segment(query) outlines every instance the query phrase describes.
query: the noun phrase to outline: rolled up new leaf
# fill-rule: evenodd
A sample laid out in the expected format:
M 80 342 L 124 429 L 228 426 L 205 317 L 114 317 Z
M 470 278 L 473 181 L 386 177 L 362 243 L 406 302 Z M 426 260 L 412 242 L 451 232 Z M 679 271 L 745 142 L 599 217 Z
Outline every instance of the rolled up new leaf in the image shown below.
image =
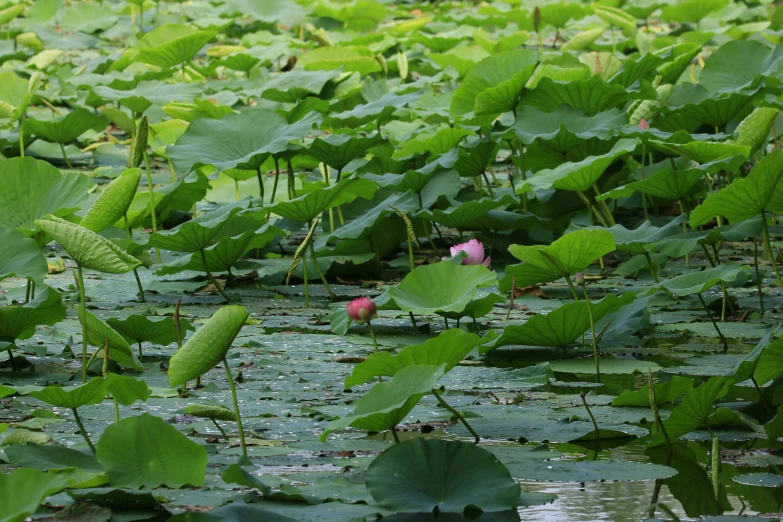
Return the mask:
M 196 378 L 211 370 L 214 366 L 224 359 L 233 341 L 241 329 L 249 315 L 248 311 L 242 306 L 232 305 L 220 308 L 170 359 L 168 374 L 170 385 L 176 387 Z
M 118 274 L 125 273 L 142 264 L 139 260 L 123 251 L 115 244 L 101 236 L 81 226 L 50 215 L 45 218 L 36 220 L 35 224 L 45 233 L 54 239 L 71 257 L 80 267 L 105 273 Z

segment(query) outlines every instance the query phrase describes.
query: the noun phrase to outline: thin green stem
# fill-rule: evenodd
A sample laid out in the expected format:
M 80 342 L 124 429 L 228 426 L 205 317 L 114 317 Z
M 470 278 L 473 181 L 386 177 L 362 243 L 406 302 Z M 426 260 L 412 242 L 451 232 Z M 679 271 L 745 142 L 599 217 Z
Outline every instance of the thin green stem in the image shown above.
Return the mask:
M 19 122 L 19 139 L 20 153 L 20 157 L 25 157 L 24 136 L 24 118 L 22 115 Z
M 201 249 L 200 251 L 202 262 L 204 266 L 204 271 L 206 272 L 208 279 L 226 301 L 226 302 L 230 302 L 230 299 L 223 289 L 219 284 L 210 271 L 208 267 L 206 255 L 204 249 Z
M 91 451 L 95 454 L 96 450 L 86 431 L 79 415 L 76 408 L 72 408 L 72 412 L 80 432 L 88 445 Z
M 310 306 L 309 286 L 307 266 L 307 261 L 306 256 L 302 256 L 303 278 L 304 290 L 305 304 L 305 308 L 309 308 Z
M 724 353 L 727 353 L 728 349 L 728 345 L 726 339 L 719 328 L 719 327 L 702 296 L 701 293 L 696 293 L 704 309 L 718 334 L 721 341 L 724 347 Z
M 783 281 L 780 274 L 771 245 L 770 241 L 768 225 L 763 211 L 762 213 L 762 233 L 764 249 L 764 253 L 768 256 L 768 259 L 771 263 L 780 287 L 783 290 Z
M 137 268 L 134 268 L 133 271 L 134 276 L 136 281 L 139 292 L 140 300 L 142 302 L 146 302 L 145 296 L 143 288 Z
M 144 150 L 144 157 L 146 176 L 148 185 L 149 199 L 149 208 L 153 229 L 153 233 L 157 232 L 157 220 L 155 212 L 154 195 L 154 187 L 152 179 L 148 154 Z M 155 246 L 156 258 L 157 263 L 161 263 L 160 249 Z
M 279 178 L 281 173 L 279 165 L 279 158 L 274 156 L 275 172 L 275 177 L 273 186 L 273 190 L 270 199 L 270 204 L 274 203 L 279 181 Z
M 81 319 L 82 335 L 82 382 L 87 383 L 87 338 L 86 315 L 86 301 L 84 283 L 81 265 L 77 265 L 77 270 L 79 289 L 79 293 L 81 305 L 82 315 Z
M 229 437 L 223 428 L 219 425 L 215 419 L 211 419 L 216 428 L 217 428 L 224 438 L 228 440 L 230 438 Z
M 763 318 L 765 312 L 764 307 L 764 303 L 762 291 L 762 284 L 759 267 L 758 248 L 758 243 L 757 238 L 753 238 L 754 250 L 754 261 L 755 271 L 757 282 L 758 293 L 760 305 L 760 316 Z
M 645 169 L 646 147 L 646 143 L 643 143 L 642 146 L 641 171 L 641 179 L 644 180 L 645 178 Z M 645 220 L 649 220 L 649 216 L 648 212 L 646 194 L 642 192 L 641 194 L 643 206 L 643 209 Z
M 480 437 L 471 426 L 464 417 L 461 413 L 447 403 L 438 392 L 434 387 L 431 391 L 441 405 L 454 415 L 461 422 L 474 438 L 475 440 L 474 444 L 478 444 L 480 441 Z
M 337 298 L 335 293 L 329 284 L 320 266 L 317 262 L 316 253 L 313 240 L 311 239 L 309 242 L 309 247 L 311 251 L 311 256 L 317 272 L 318 272 L 320 278 L 328 292 L 331 300 Z
M 417 324 L 414 316 L 412 312 L 409 312 L 409 316 L 411 321 L 414 333 L 414 334 L 418 334 L 419 332 Z
M 589 407 L 586 400 L 586 396 L 583 390 L 580 391 L 580 396 L 584 406 L 593 425 L 597 437 L 599 433 L 599 429 L 597 423 L 597 422 Z
M 397 444 L 400 442 L 399 439 L 397 432 L 395 427 L 392 427 L 390 431 L 392 432 L 392 435 L 395 442 Z
M 263 179 L 261 171 L 260 166 L 256 168 L 257 180 L 259 185 L 260 197 L 262 201 L 263 202 L 265 195 L 265 193 Z
M 565 279 L 568 285 L 569 289 L 570 289 L 575 301 L 579 301 L 580 299 L 572 282 L 569 276 L 566 276 Z
M 494 192 L 491 186 L 491 184 L 487 175 L 486 176 L 486 172 L 482 172 L 482 175 L 484 180 L 487 187 L 488 192 L 490 196 L 490 197 L 494 198 Z
M 68 168 L 73 168 L 72 164 L 70 162 L 66 152 L 65 147 L 63 143 L 59 143 L 59 144 L 63 158 Z
M 599 356 L 597 342 L 597 338 L 591 302 L 586 290 L 586 284 L 581 284 L 584 295 L 584 298 L 587 304 L 588 314 L 590 323 L 592 338 L 592 346 L 594 354 L 597 381 L 600 382 L 600 377 Z
M 369 330 L 374 347 L 374 353 L 379 353 L 379 349 L 376 337 L 376 336 L 369 320 L 367 323 L 368 330 Z M 379 383 L 383 382 L 381 376 L 378 376 L 378 381 Z
M 241 449 L 244 457 L 248 458 L 243 427 L 238 402 L 235 385 L 229 365 L 226 358 L 224 356 L 223 361 L 232 396 L 233 404 L 237 420 Z

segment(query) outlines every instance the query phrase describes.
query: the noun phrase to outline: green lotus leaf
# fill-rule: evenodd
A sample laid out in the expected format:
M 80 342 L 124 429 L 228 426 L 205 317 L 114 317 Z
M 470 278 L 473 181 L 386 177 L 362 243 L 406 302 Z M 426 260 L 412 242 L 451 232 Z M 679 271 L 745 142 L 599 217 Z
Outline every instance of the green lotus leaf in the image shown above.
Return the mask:
M 199 31 L 187 26 L 174 24 L 165 24 L 157 27 L 143 36 L 137 43 L 138 52 L 134 60 L 164 68 L 173 67 L 191 61 L 205 44 L 212 40 L 217 33 L 213 31 Z
M 452 97 L 449 115 L 456 121 L 466 117 L 484 117 L 477 120 L 487 124 L 497 115 L 514 109 L 522 96 L 525 87 L 540 60 L 537 52 L 526 50 L 514 50 L 492 55 L 482 60 L 469 71 Z
M 207 99 L 200 99 L 196 98 L 192 103 L 182 102 L 171 102 L 161 107 L 164 113 L 180 121 L 188 123 L 200 118 L 215 119 L 220 119 L 229 114 L 236 113 L 231 107 L 214 103 Z M 187 125 L 177 135 L 168 145 L 173 145 L 178 137 L 184 132 Z M 158 123 L 158 125 L 170 124 L 171 120 Z
M 376 196 L 369 201 L 370 204 L 377 203 L 366 211 L 354 217 L 341 226 L 335 229 L 333 233 L 328 233 L 316 241 L 316 249 L 321 250 L 325 248 L 328 242 L 335 238 L 342 239 L 357 239 L 369 237 L 376 228 L 384 224 L 388 217 L 397 214 L 392 207 L 395 207 L 406 213 L 415 210 L 416 204 L 412 192 L 409 190 L 403 193 L 393 193 L 385 197 L 386 193 L 376 192 Z
M 271 213 L 300 222 L 309 222 L 319 216 L 325 211 L 331 208 L 348 203 L 358 198 L 368 199 L 372 197 L 378 188 L 376 184 L 367 179 L 355 178 L 343 179 L 337 184 L 315 190 L 297 198 L 287 201 L 281 201 L 265 208 Z
M 432 134 L 421 134 L 403 143 L 401 147 L 394 152 L 393 159 L 405 158 L 414 155 L 425 155 L 438 156 L 446 153 L 450 151 L 466 137 L 474 134 L 466 129 L 456 128 L 443 128 Z
M 218 120 L 208 119 L 199 119 L 190 124 L 185 132 L 174 145 L 167 148 L 167 152 L 176 169 L 183 172 L 189 172 L 204 165 L 212 165 L 219 171 L 237 168 L 252 170 L 260 167 L 269 155 L 285 151 L 290 142 L 301 139 L 311 132 L 313 124 L 319 123 L 323 117 L 317 113 L 312 113 L 303 119 L 291 124 L 276 113 L 262 109 L 252 109 L 236 114 L 230 114 Z
M 435 209 L 431 211 L 427 210 L 418 213 L 417 217 L 428 219 L 452 228 L 461 229 L 465 229 L 471 225 L 475 224 L 479 219 L 493 209 L 506 206 L 515 202 L 513 197 L 506 195 L 501 198 L 495 199 L 487 197 L 476 200 L 463 202 L 458 205 L 450 207 L 444 210 L 439 209 Z
M 333 46 L 329 47 L 318 47 L 303 54 L 299 59 L 298 64 L 306 70 L 331 70 L 343 68 L 344 72 L 354 72 L 365 75 L 382 71 L 382 67 L 380 63 L 368 48 L 360 46 Z
M 179 252 L 198 252 L 212 244 L 215 237 L 232 216 L 249 207 L 251 201 L 244 199 L 203 214 L 172 229 L 153 233 L 150 237 L 149 242 L 151 246 Z
M 783 187 L 778 188 L 783 174 L 783 151 L 775 150 L 756 164 L 746 178 L 739 178 L 729 185 L 711 195 L 691 213 L 690 218 L 691 227 L 696 227 L 706 223 L 715 216 L 723 216 L 733 223 L 739 222 L 764 213 L 766 211 L 777 213 L 783 212 Z
M 750 154 L 754 154 L 766 143 L 770 133 L 773 129 L 774 123 L 780 110 L 767 107 L 758 107 L 751 114 L 741 121 L 736 130 L 737 137 L 736 144 L 745 145 L 750 147 Z
M 108 340 L 109 352 L 109 359 L 122 366 L 131 368 L 143 372 L 144 368 L 129 345 L 126 339 L 105 322 L 87 310 L 85 316 L 86 320 L 83 320 L 82 313 L 82 308 L 77 306 L 75 310 L 80 322 L 84 323 L 87 339 L 87 343 L 98 348 L 103 348 Z
M 170 386 L 175 387 L 202 375 L 213 368 L 224 359 L 232 343 L 244 324 L 249 315 L 244 307 L 236 305 L 222 306 L 201 328 L 200 327 L 170 359 L 168 374 Z
M 405 346 L 396 356 L 386 352 L 373 353 L 364 361 L 355 366 L 351 375 L 346 378 L 345 385 L 346 390 L 364 383 L 378 376 L 391 377 L 404 368 L 416 365 L 425 365 L 444 366 L 444 373 L 448 373 L 455 366 L 477 346 L 483 342 L 481 338 L 474 334 L 458 329 L 451 329 L 445 331 L 421 344 Z
M 117 89 L 102 85 L 91 87 L 95 95 L 105 100 L 119 103 L 137 114 L 142 114 L 153 105 L 161 107 L 175 101 L 181 102 L 190 101 L 200 96 L 202 91 L 199 85 L 179 83 L 174 84 L 157 81 L 140 81 L 135 87 L 127 89 Z
M 328 123 L 337 126 L 352 128 L 356 128 L 373 121 L 379 125 L 389 119 L 398 110 L 416 102 L 421 98 L 423 93 L 417 92 L 402 95 L 390 92 L 385 94 L 378 99 L 372 100 L 365 104 L 358 105 L 352 109 L 329 115 L 327 119 Z
M 23 13 L 26 7 L 24 4 L 17 4 L 0 10 L 0 24 L 5 24 L 9 22 L 18 16 Z
M 112 242 L 85 228 L 54 216 L 50 216 L 47 218 L 35 220 L 35 224 L 48 235 L 52 237 L 71 257 L 80 267 L 105 273 L 120 274 L 129 271 L 142 264 L 137 259 L 131 256 Z
M 308 146 L 307 153 L 319 161 L 340 172 L 353 160 L 361 157 L 370 149 L 379 145 L 384 141 L 379 132 L 369 136 L 355 136 L 348 134 L 331 134 L 317 138 Z
M 680 226 L 685 219 L 686 215 L 680 215 L 661 227 L 655 227 L 649 221 L 645 221 L 635 229 L 630 230 L 622 225 L 616 225 L 608 229 L 614 236 L 617 249 L 637 254 L 643 254 L 654 251 L 658 242 L 664 240 L 681 232 Z
M 530 265 L 558 274 L 562 277 L 569 277 L 585 269 L 598 259 L 614 251 L 616 246 L 614 236 L 609 230 L 582 230 L 566 234 L 548 246 L 532 246 L 512 245 L 508 250 L 513 256 Z
M 85 453 L 56 444 L 39 445 L 35 444 L 9 446 L 4 451 L 10 461 L 20 467 L 34 468 L 43 471 L 53 469 L 76 468 L 86 471 L 99 473 L 103 471 L 93 455 Z
M 602 27 L 583 31 L 577 34 L 567 41 L 561 48 L 562 51 L 583 51 L 587 49 L 606 32 L 606 28 Z
M 133 488 L 156 488 L 164 484 L 170 488 L 179 488 L 185 485 L 200 486 L 204 483 L 207 461 L 207 453 L 203 447 L 189 439 L 161 418 L 144 413 L 139 416 L 128 417 L 107 427 L 97 445 L 96 458 L 106 471 L 112 485 Z
M 625 34 L 633 34 L 636 30 L 637 23 L 636 18 L 632 15 L 619 8 L 613 7 L 609 5 L 599 4 L 593 5 L 594 11 L 597 16 L 611 25 L 621 28 Z
M 732 381 L 720 376 L 716 376 L 699 386 L 686 391 L 681 403 L 674 408 L 669 416 L 663 423 L 665 429 L 669 439 L 673 442 L 682 436 L 707 424 L 709 417 L 716 411 L 713 407 L 715 401 L 726 394 Z M 664 444 L 666 439 L 660 430 L 655 430 L 648 446 L 653 447 Z
M 612 108 L 619 108 L 629 100 L 642 99 L 657 99 L 657 91 L 648 84 L 641 84 L 641 91 L 636 91 L 629 89 L 624 85 L 605 82 L 600 75 L 595 75 L 587 79 L 578 79 L 571 81 L 556 80 L 546 77 L 541 78 L 534 89 L 526 91 L 521 100 L 521 104 L 534 106 L 546 112 L 551 112 L 561 105 L 566 104 L 575 109 L 581 109 L 591 116 Z
M 319 96 L 329 84 L 335 82 L 341 73 L 336 70 L 305 70 L 296 68 L 291 71 L 274 76 L 268 81 L 262 84 L 260 88 L 250 90 L 248 94 L 255 94 L 266 99 L 287 103 L 295 103 L 310 96 Z
M 453 168 L 462 176 L 469 177 L 480 176 L 486 173 L 487 169 L 496 158 L 499 147 L 488 135 L 487 137 L 470 141 L 458 147 L 458 159 Z
M 80 173 L 68 173 L 64 175 L 57 169 L 47 162 L 28 157 L 12 158 L 0 162 L 0 181 L 4 189 L 0 192 L 0 229 L 17 229 L 25 235 L 32 235 L 36 230 L 35 220 L 50 214 L 61 217 L 71 214 L 86 201 L 90 184 L 90 178 Z
M 539 267 L 526 263 L 511 265 L 506 266 L 504 277 L 498 283 L 498 287 L 501 292 L 508 292 L 512 289 L 512 281 L 517 288 L 523 288 L 555 281 L 562 277 L 559 273 L 548 269 Z
M 10 342 L 31 337 L 35 332 L 36 326 L 43 325 L 52 326 L 66 317 L 66 308 L 62 301 L 60 293 L 55 289 L 45 286 L 38 289 L 35 298 L 22 305 L 14 305 L 0 306 L 0 339 Z
M 674 4 L 664 6 L 662 13 L 663 20 L 668 21 L 674 21 L 684 23 L 698 23 L 709 14 L 725 7 L 730 2 L 727 0 L 683 0 Z
M 113 373 L 109 373 L 104 378 L 106 382 L 106 389 L 108 393 L 122 405 L 129 406 L 133 404 L 138 400 L 145 401 L 153 394 L 145 380 Z
M 320 438 L 324 442 L 333 431 L 352 427 L 369 431 L 383 431 L 391 429 L 401 422 L 426 393 L 430 393 L 444 374 L 444 367 L 431 365 L 415 365 L 406 367 L 397 371 L 391 380 L 376 384 L 371 390 L 360 399 L 351 415 L 331 421 L 326 427 Z
M 598 156 L 590 156 L 581 161 L 573 163 L 564 163 L 555 169 L 540 171 L 519 188 L 520 191 L 529 190 L 543 190 L 553 188 L 574 191 L 584 191 L 589 190 L 605 171 L 618 157 L 633 152 L 639 143 L 633 139 L 620 139 L 608 153 Z
M 370 465 L 365 475 L 367 486 L 375 501 L 389 510 L 405 513 L 461 513 L 475 509 L 487 513 L 515 510 L 519 502 L 521 490 L 504 464 L 491 452 L 467 442 L 435 439 L 414 438 L 392 446 L 381 453 Z
M 9 71 L 0 73 L 0 117 L 10 119 L 15 122 L 20 119 L 26 111 L 31 97 L 29 90 L 29 82 L 14 72 Z
M 83 384 L 65 387 L 54 385 L 44 387 L 36 386 L 31 386 L 17 387 L 17 393 L 31 396 L 52 406 L 63 408 L 74 409 L 87 405 L 93 405 L 101 403 L 106 395 L 106 381 L 101 377 L 95 377 Z
M 520 106 L 513 130 L 516 137 L 523 143 L 528 145 L 538 141 L 546 141 L 547 145 L 563 153 L 567 152 L 573 148 L 582 141 L 592 138 L 607 140 L 619 129 L 626 124 L 627 115 L 618 109 L 612 109 L 590 116 L 583 110 L 574 109 L 567 105 L 562 105 L 548 113 L 532 106 Z
M 780 66 L 783 55 L 783 49 L 777 46 L 773 47 L 768 46 L 760 41 L 752 40 L 740 40 L 728 42 L 716 49 L 707 60 L 699 78 L 699 83 L 711 92 L 736 92 L 755 88 L 764 80 L 778 88 L 783 80 L 783 70 Z M 726 0 L 712 0 L 724 2 Z
M 63 144 L 72 142 L 88 130 L 92 130 L 99 131 L 104 129 L 109 122 L 105 117 L 96 115 L 92 112 L 83 108 L 78 108 L 64 116 L 49 120 L 40 120 L 32 118 L 25 119 L 25 131 L 29 130 L 35 136 L 50 142 Z
M 675 402 L 683 393 L 693 388 L 693 379 L 676 375 L 673 375 L 670 380 L 654 384 L 656 403 L 662 405 Z M 612 406 L 648 407 L 650 407 L 650 387 L 648 383 L 638 390 L 623 390 L 621 394 L 611 402 Z
M 657 292 L 663 289 L 678 297 L 682 297 L 688 295 L 701 293 L 721 282 L 728 283 L 734 282 L 744 272 L 749 268 L 735 262 L 730 261 L 724 264 L 698 272 L 693 272 L 674 277 L 652 287 L 648 292 L 650 294 Z
M 441 312 L 462 312 L 475 297 L 478 289 L 496 284 L 496 273 L 480 265 L 459 265 L 449 262 L 440 262 L 435 264 L 418 266 L 396 286 L 389 288 L 385 294 L 387 298 L 394 302 L 399 309 L 418 315 L 425 315 Z
M 40 504 L 49 496 L 65 488 L 68 481 L 66 477 L 28 468 L 20 468 L 10 473 L 0 475 L 0 522 L 22 522 L 35 513 Z
M 141 169 L 133 168 L 125 171 L 118 177 L 106 186 L 85 215 L 80 224 L 85 228 L 94 232 L 100 232 L 110 227 L 124 218 L 130 207 L 137 190 L 141 175 Z
M 47 263 L 36 241 L 13 229 L 9 230 L 0 229 L 0 280 L 10 277 L 30 278 L 38 284 L 43 284 L 48 271 Z
M 573 343 L 590 328 L 590 313 L 586 301 L 582 300 L 564 304 L 545 315 L 537 315 L 530 317 L 523 325 L 512 325 L 506 326 L 501 335 L 493 343 L 485 345 L 479 348 L 479 353 L 485 353 L 502 346 L 512 345 L 554 347 L 565 347 Z M 602 299 L 592 303 L 592 312 L 593 320 L 597 322 L 608 314 L 613 313 L 630 304 L 635 300 L 636 296 L 633 292 L 626 292 L 622 296 L 608 295 Z
M 192 404 L 185 407 L 185 414 L 201 418 L 206 418 L 214 420 L 219 420 L 236 422 L 237 418 L 236 413 L 232 410 L 221 405 Z
M 141 343 L 148 342 L 164 346 L 177 342 L 173 318 L 171 317 L 148 316 L 133 314 L 123 319 L 109 318 L 106 322 L 112 329 L 131 342 Z M 194 331 L 192 323 L 183 317 L 179 319 L 179 328 L 183 339 L 187 331 Z
M 699 84 L 683 83 L 675 86 L 666 101 L 666 105 L 661 111 L 668 117 L 658 120 L 657 125 L 666 130 L 675 131 L 699 122 L 718 128 L 724 128 L 730 121 L 740 120 L 752 110 L 753 97 L 745 93 L 712 93 Z

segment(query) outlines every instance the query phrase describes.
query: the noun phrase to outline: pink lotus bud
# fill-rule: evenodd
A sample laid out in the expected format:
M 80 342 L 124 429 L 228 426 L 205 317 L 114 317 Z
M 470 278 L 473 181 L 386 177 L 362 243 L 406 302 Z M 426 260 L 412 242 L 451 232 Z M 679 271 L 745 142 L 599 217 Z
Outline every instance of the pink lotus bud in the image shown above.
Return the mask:
M 585 282 L 585 278 L 583 273 L 580 272 L 575 274 L 575 280 L 576 284 L 580 286 L 584 286 Z
M 377 316 L 377 307 L 373 300 L 367 297 L 360 297 L 355 299 L 346 305 L 346 309 L 349 317 L 355 322 L 362 324 L 370 321 Z
M 642 118 L 640 121 L 638 126 L 643 130 L 646 130 L 650 128 L 650 126 L 646 119 Z
M 450 248 L 451 257 L 457 256 L 461 252 L 465 252 L 467 256 L 462 259 L 462 265 L 478 265 L 489 266 L 491 259 L 490 257 L 484 258 L 484 248 L 483 244 L 474 238 L 465 243 L 459 244 Z

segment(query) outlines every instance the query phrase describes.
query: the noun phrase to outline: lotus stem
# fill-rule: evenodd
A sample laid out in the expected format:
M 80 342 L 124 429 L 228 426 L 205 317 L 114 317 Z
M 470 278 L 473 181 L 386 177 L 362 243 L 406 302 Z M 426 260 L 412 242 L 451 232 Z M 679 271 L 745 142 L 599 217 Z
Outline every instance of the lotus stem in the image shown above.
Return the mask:
M 234 179 L 235 189 L 235 198 L 238 202 L 241 198 L 239 184 L 237 179 Z
M 418 334 L 419 332 L 417 324 L 414 316 L 412 312 L 409 312 L 409 316 L 411 321 L 414 334 Z
M 641 170 L 641 179 L 644 180 L 645 178 L 645 169 L 646 147 L 646 143 L 643 142 L 642 145 Z M 641 192 L 643 207 L 644 216 L 645 220 L 649 220 L 649 216 L 648 212 L 646 194 L 643 192 Z
M 244 432 L 238 402 L 235 385 L 227 359 L 224 356 L 223 362 L 226 372 L 229 385 L 231 391 L 234 409 L 236 414 L 241 447 L 243 456 L 247 459 L 247 448 L 246 448 Z
M 771 263 L 780 287 L 783 290 L 783 283 L 775 258 L 774 253 L 771 248 L 768 225 L 764 212 L 762 212 L 762 234 L 764 250 L 764 253 L 768 258 Z
M 308 280 L 307 263 L 306 256 L 302 256 L 303 274 L 304 291 L 305 303 L 305 308 L 310 308 L 310 298 L 309 293 Z
M 757 282 L 758 293 L 760 306 L 760 316 L 763 318 L 765 312 L 764 307 L 764 303 L 762 289 L 762 283 L 759 269 L 758 252 L 758 238 L 753 238 L 754 250 L 754 261 L 755 271 Z
M 649 398 L 653 414 L 655 425 L 662 433 L 666 442 L 670 455 L 672 450 L 671 442 L 662 420 L 661 421 L 654 385 L 651 371 L 648 367 Z
M 287 161 L 288 193 L 289 199 L 295 199 L 296 197 L 295 184 L 295 180 L 294 173 L 292 165 L 292 160 Z
M 588 211 L 588 214 L 593 213 L 598 219 L 604 227 L 609 228 L 609 226 L 606 221 L 602 213 L 595 209 L 595 208 L 590 201 L 585 195 L 582 191 L 576 191 L 577 195 L 582 199 L 586 206 Z
M 72 412 L 80 432 L 93 454 L 95 454 L 96 450 L 86 431 L 78 413 L 76 408 L 72 408 Z
M 601 194 L 597 187 L 598 186 L 594 183 L 592 187 L 596 197 L 597 204 L 601 210 L 604 214 L 608 223 L 612 226 L 616 224 L 611 211 L 603 199 L 599 199 Z
M 398 444 L 400 441 L 395 427 L 392 427 L 390 431 L 391 431 L 393 438 L 396 444 Z
M 715 498 L 719 498 L 720 478 L 720 467 L 721 463 L 720 456 L 720 441 L 718 437 L 713 437 L 712 440 L 711 465 L 711 475 Z
M 24 118 L 22 115 L 19 122 L 19 139 L 20 153 L 20 157 L 25 158 L 24 150 L 25 152 L 24 141 Z
M 270 200 L 270 204 L 273 204 L 276 196 L 280 174 L 279 159 L 278 157 L 274 157 L 275 171 L 275 177 L 273 187 L 273 189 Z
M 579 301 L 580 299 L 572 282 L 570 278 L 570 276 L 566 276 L 565 279 L 575 301 Z
M 223 428 L 219 425 L 215 419 L 211 419 L 216 428 L 217 428 L 224 438 L 228 440 L 230 438 L 229 437 Z
M 138 271 L 136 266 L 133 270 L 133 272 L 137 285 L 139 291 L 140 301 L 142 302 L 146 302 L 145 295 Z
M 260 193 L 260 197 L 262 201 L 263 202 L 265 195 L 265 191 L 263 181 L 263 179 L 260 166 L 259 165 L 256 169 L 257 178 L 259 186 Z
M 63 143 L 59 143 L 62 155 L 67 167 L 72 169 L 73 167 L 69 160 L 68 156 L 67 156 L 65 148 Z
M 108 336 L 105 339 L 104 347 L 103 345 L 104 358 L 102 366 L 102 375 L 104 379 L 109 373 L 110 354 L 109 341 Z M 120 420 L 119 404 L 115 396 L 112 394 L 112 399 L 114 404 L 115 422 L 119 422 Z
M 217 290 L 226 301 L 227 303 L 230 302 L 230 299 L 223 289 L 221 287 L 210 271 L 208 267 L 206 255 L 204 249 L 200 250 L 202 262 L 209 281 L 214 285 Z
M 31 283 L 32 283 L 31 279 L 27 279 L 26 283 L 25 298 L 25 303 L 27 303 L 30 301 L 31 287 Z
M 583 390 L 580 390 L 580 396 L 583 404 L 594 427 L 596 438 L 600 437 L 599 436 L 599 429 L 595 418 L 590 409 L 588 404 L 586 400 L 586 395 Z
M 326 277 L 317 261 L 315 248 L 314 247 L 314 243 L 311 238 L 309 242 L 309 246 L 311 251 L 311 256 L 317 272 L 318 272 L 320 278 L 328 292 L 332 301 L 337 296 L 327 281 Z
M 143 154 L 144 158 L 146 175 L 148 185 L 149 197 L 149 206 L 153 230 L 153 233 L 157 232 L 157 221 L 155 211 L 154 196 L 153 183 L 150 168 L 149 158 L 146 149 Z M 160 249 L 155 246 L 156 258 L 157 263 L 161 263 Z
M 587 307 L 591 330 L 592 336 L 592 345 L 595 361 L 596 377 L 598 383 L 600 381 L 599 352 L 598 351 L 596 331 L 591 302 L 586 290 L 586 282 L 582 282 L 581 286 L 584 294 L 584 298 L 587 304 Z
M 718 334 L 721 341 L 724 347 L 723 354 L 727 353 L 728 349 L 728 345 L 726 339 L 719 328 L 717 323 L 714 318 L 702 296 L 701 293 L 696 293 L 704 309 Z
M 434 387 L 431 391 L 441 405 L 454 415 L 465 427 L 474 438 L 474 444 L 478 444 L 480 441 L 480 437 L 466 420 L 462 414 L 457 410 L 448 404 L 442 397 Z
M 491 186 L 491 184 L 487 175 L 485 171 L 483 173 L 482 171 L 482 176 L 485 182 L 490 197 L 494 198 L 494 192 Z
M 515 276 L 512 276 L 512 285 L 510 293 L 509 304 L 505 320 L 509 321 L 511 312 L 516 295 L 516 291 Z
M 177 180 L 176 174 L 174 169 L 173 164 L 170 159 L 167 158 L 167 161 L 169 168 L 171 174 L 172 182 L 176 182 Z
M 182 337 L 180 323 L 180 307 L 181 301 L 179 298 L 176 303 L 174 313 L 172 317 L 173 321 L 173 326 L 175 334 L 176 342 L 178 348 L 182 348 Z
M 77 264 L 77 271 L 79 291 L 82 313 L 81 323 L 82 329 L 82 382 L 87 383 L 87 338 L 86 315 L 86 300 L 83 276 L 81 266 Z

